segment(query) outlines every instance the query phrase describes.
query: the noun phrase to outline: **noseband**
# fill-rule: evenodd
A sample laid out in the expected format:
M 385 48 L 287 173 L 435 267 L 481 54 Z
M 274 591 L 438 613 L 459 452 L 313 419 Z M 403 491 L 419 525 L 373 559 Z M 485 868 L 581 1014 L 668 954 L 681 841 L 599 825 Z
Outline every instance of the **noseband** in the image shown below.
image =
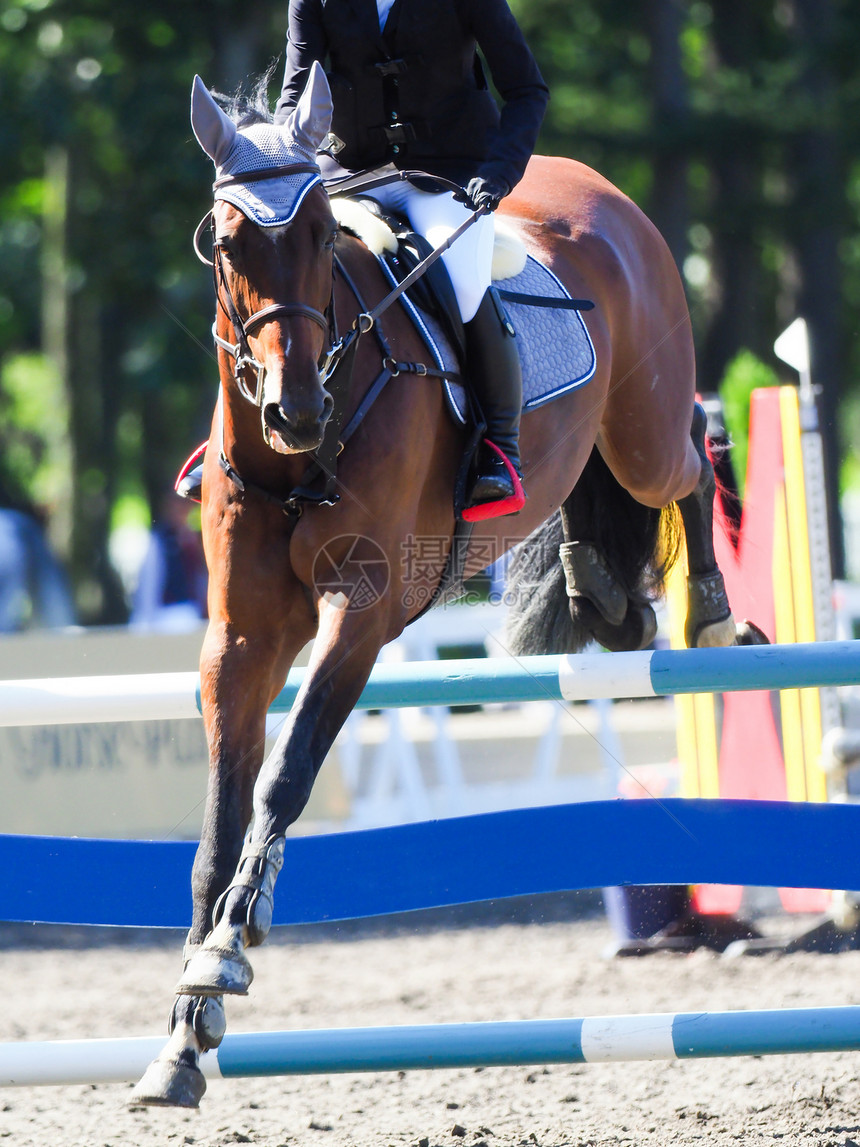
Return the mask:
M 214 215 L 211 209 L 203 218 L 195 231 L 194 248 L 198 258 L 205 264 L 213 267 L 216 297 L 232 327 L 236 341 L 232 343 L 220 337 L 217 332 L 217 321 L 213 325 L 213 339 L 216 346 L 230 354 L 235 360 L 234 375 L 239 392 L 250 402 L 259 408 L 262 404 L 265 367 L 254 355 L 247 339 L 259 326 L 275 318 L 304 317 L 319 325 L 327 336 L 327 344 L 320 362 L 330 359 L 332 344 L 335 340 L 331 297 L 325 313 L 303 302 L 272 303 L 244 319 L 239 314 L 224 271 L 222 253 L 225 246 L 215 238 Z M 225 176 L 215 181 L 213 188 L 216 192 L 228 184 L 240 184 L 304 173 L 319 174 L 317 165 L 296 163 Z M 200 247 L 203 234 L 207 227 L 212 231 L 213 259 L 206 258 Z M 256 372 L 255 389 L 251 391 L 245 381 L 244 374 L 248 368 Z

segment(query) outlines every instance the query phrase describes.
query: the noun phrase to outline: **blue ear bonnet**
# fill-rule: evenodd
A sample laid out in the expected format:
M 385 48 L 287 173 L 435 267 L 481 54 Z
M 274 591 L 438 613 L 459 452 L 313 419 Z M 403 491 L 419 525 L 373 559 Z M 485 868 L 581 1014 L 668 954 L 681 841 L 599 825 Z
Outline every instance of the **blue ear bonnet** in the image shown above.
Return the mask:
M 309 190 L 321 181 L 320 174 L 303 172 L 285 176 L 274 174 L 271 179 L 257 178 L 247 183 L 240 182 L 243 173 L 255 173 L 292 164 L 308 164 L 308 151 L 299 145 L 288 143 L 279 129 L 272 124 L 260 123 L 240 130 L 225 162 L 217 168 L 219 177 L 231 176 L 240 180 L 215 189 L 214 199 L 232 203 L 252 221 L 263 227 L 283 226 L 293 220 Z

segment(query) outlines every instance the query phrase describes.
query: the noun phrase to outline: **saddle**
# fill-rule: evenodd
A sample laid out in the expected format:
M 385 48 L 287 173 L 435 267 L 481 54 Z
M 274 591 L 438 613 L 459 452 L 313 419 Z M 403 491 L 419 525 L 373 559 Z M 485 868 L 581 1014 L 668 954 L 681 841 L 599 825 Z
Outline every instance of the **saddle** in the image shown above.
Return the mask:
M 332 210 L 341 228 L 360 239 L 382 264 L 390 281 L 401 283 L 434 249 L 427 239 L 414 231 L 405 217 L 385 212 L 370 198 L 344 199 L 333 198 Z M 464 328 L 452 283 L 443 262 L 437 259 L 406 292 L 406 299 L 422 314 L 439 323 L 460 363 L 465 359 L 465 341 Z M 523 243 L 509 231 L 497 230 L 493 267 L 493 280 L 510 278 L 523 270 L 527 257 Z M 498 298 L 498 292 L 493 288 L 501 324 L 510 323 Z
M 529 255 L 520 237 L 497 216 L 490 292 L 499 319 L 500 335 L 516 333 L 523 374 L 523 411 L 533 409 L 589 382 L 596 364 L 593 345 L 579 313 L 594 307 L 590 300 L 573 299 L 551 270 Z M 408 290 L 401 301 L 423 341 L 434 372 L 441 375 L 450 413 L 458 424 L 471 427 L 479 416 L 461 379 L 465 357 L 463 325 L 449 276 L 441 260 L 433 264 Z M 405 218 L 384 213 L 372 198 L 332 198 L 332 210 L 342 229 L 360 239 L 376 258 L 390 284 L 395 287 L 432 249 L 425 238 L 414 233 Z

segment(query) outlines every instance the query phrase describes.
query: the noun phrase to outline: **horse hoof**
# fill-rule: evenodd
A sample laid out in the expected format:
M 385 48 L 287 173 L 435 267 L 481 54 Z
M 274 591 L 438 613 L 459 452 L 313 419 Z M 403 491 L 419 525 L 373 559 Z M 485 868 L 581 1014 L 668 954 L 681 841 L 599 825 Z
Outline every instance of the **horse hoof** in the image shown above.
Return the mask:
M 628 595 L 613 573 L 603 552 L 594 544 L 574 541 L 562 543 L 559 548 L 559 555 L 565 574 L 567 594 L 569 598 L 585 598 L 597 609 L 608 625 L 617 628 L 623 625 L 628 608 Z
M 732 646 L 735 642 L 736 631 L 722 573 L 716 566 L 711 573 L 690 575 L 687 579 L 687 615 L 684 633 L 687 648 L 710 648 Z
M 129 1102 L 129 1106 L 156 1106 L 189 1108 L 196 1109 L 206 1089 L 206 1080 L 199 1068 L 177 1059 L 158 1059 L 151 1063 L 132 1092 Z
M 598 643 L 611 652 L 633 651 L 649 648 L 657 632 L 657 616 L 650 604 L 629 601 L 623 624 L 616 626 L 610 625 L 596 607 L 587 598 L 568 599 L 574 625 L 588 631 Z
M 739 631 L 732 615 L 730 614 L 726 618 L 702 625 L 696 632 L 690 648 L 723 648 L 741 643 L 737 640 Z
M 735 643 L 740 646 L 765 645 L 771 644 L 765 633 L 756 625 L 748 620 L 745 620 L 737 626 L 737 635 Z
M 175 994 L 194 996 L 247 995 L 254 974 L 251 965 L 241 950 L 210 948 L 202 946 L 187 964 L 175 989 Z

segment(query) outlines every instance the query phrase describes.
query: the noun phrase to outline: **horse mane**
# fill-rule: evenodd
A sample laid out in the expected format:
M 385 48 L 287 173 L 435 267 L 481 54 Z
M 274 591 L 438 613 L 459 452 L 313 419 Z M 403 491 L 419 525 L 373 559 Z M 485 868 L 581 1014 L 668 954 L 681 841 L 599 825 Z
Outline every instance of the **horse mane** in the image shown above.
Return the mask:
M 268 93 L 271 80 L 278 64 L 278 60 L 273 60 L 267 70 L 246 85 L 240 85 L 231 95 L 211 90 L 212 97 L 240 129 L 261 123 L 273 123 L 273 116 L 270 106 Z

